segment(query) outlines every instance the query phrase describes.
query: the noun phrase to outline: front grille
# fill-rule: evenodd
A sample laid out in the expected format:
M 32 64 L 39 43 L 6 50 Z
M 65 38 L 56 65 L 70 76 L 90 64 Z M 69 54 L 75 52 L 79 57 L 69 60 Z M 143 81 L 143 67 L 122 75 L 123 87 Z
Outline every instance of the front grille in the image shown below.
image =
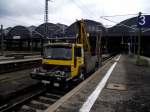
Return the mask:
M 44 69 L 48 71 L 54 72 L 55 71 L 59 71 L 57 70 L 61 71 L 70 72 L 71 70 L 71 66 L 61 65 L 54 65 L 44 64 L 42 65 L 43 69 Z

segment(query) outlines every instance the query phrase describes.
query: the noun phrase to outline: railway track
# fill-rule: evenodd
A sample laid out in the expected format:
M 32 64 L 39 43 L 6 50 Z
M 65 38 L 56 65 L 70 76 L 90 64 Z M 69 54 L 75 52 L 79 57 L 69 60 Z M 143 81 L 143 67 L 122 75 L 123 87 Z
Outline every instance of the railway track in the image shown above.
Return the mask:
M 26 96 L 22 96 L 19 98 L 17 98 L 18 100 L 11 102 L 7 103 L 0 107 L 0 112 L 41 112 L 45 110 L 51 105 L 54 103 L 60 98 L 64 95 L 69 91 L 71 90 L 71 88 L 66 90 L 65 89 L 55 88 L 44 88 L 42 89 L 37 91 L 29 94 Z
M 46 110 L 48 107 L 54 103 L 68 92 L 64 91 L 59 92 L 61 91 L 57 92 L 59 91 L 55 92 L 57 91 L 49 92 L 48 91 L 43 94 L 39 96 L 31 101 L 29 102 L 31 103 L 25 104 L 22 106 L 21 107 L 18 111 L 18 112 L 22 111 L 20 112 L 25 111 L 31 111 L 29 112 L 34 111 L 38 112 Z
M 20 100 L 16 100 L 12 102 L 5 104 L 0 107 L 0 112 L 42 112 L 48 108 L 48 107 L 54 103 L 59 99 L 66 94 L 75 87 L 77 86 L 77 83 L 73 84 L 73 86 L 66 89 L 56 88 L 45 88 L 45 87 L 33 92 L 32 92 L 27 96 L 22 96 L 19 98 L 18 99 Z M 106 58 L 103 60 L 103 64 L 101 65 L 104 65 L 106 61 L 112 59 L 112 56 L 108 58 Z

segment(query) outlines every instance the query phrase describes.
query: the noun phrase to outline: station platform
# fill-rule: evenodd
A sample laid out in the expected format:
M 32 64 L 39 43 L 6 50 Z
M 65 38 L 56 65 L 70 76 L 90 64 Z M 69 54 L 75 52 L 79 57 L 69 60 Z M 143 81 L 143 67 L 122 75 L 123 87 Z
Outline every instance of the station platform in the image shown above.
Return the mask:
M 137 66 L 136 63 L 136 57 L 131 57 L 127 55 L 121 55 L 116 58 L 110 61 L 102 67 L 95 72 L 92 76 L 85 81 L 79 85 L 78 89 L 73 90 L 62 98 L 57 102 L 49 107 L 46 111 L 47 112 L 100 112 L 150 112 L 150 80 L 150 67 L 148 66 Z
M 6 63 L 10 63 L 17 60 L 17 63 L 19 61 L 26 60 L 24 61 L 28 60 L 27 61 L 31 59 L 41 59 L 41 55 L 33 55 L 29 56 L 23 56 L 22 60 L 21 58 L 19 59 L 18 57 L 18 59 L 13 56 L 10 57 L 0 56 L 0 63 L 3 63 L 1 64 Z
M 0 75 L 4 73 L 14 72 L 20 70 L 29 69 L 40 66 L 41 64 L 42 59 L 41 56 L 37 55 L 33 56 L 25 56 L 22 58 L 14 59 L 16 58 L 11 58 L 11 59 L 6 57 L 6 59 L 5 59 L 1 57 L 0 58 Z

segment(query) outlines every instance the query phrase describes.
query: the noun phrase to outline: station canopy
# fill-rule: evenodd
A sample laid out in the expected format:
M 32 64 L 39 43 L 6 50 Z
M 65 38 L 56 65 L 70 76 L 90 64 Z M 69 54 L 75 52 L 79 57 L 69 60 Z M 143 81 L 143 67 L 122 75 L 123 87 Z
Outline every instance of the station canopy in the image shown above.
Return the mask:
M 121 35 L 125 36 L 136 35 L 137 37 L 138 33 L 137 22 L 137 17 L 134 17 L 123 21 L 116 25 L 110 28 L 108 28 L 108 35 L 111 36 L 123 36 Z M 146 36 L 150 35 L 150 30 L 147 28 L 142 28 L 142 31 L 145 31 L 141 34 L 144 36 Z
M 13 40 L 17 39 L 16 40 L 20 39 L 24 39 L 27 40 L 31 38 L 31 34 L 30 36 L 31 33 L 30 32 L 26 27 L 22 26 L 16 26 L 12 28 L 11 28 L 7 34 L 6 39 L 15 39 Z
M 91 20 L 85 19 L 84 21 L 86 28 L 87 34 L 88 32 L 91 36 L 92 35 L 96 36 L 98 32 L 100 32 L 104 34 L 106 32 L 106 28 L 99 22 L 98 22 Z M 73 37 L 76 37 L 76 35 L 78 32 L 77 22 L 75 22 L 69 26 L 65 31 L 65 36 L 67 37 L 71 37 L 69 38 Z
M 54 38 L 58 37 L 63 34 L 63 29 L 64 31 L 67 26 L 62 24 L 58 24 L 48 23 L 44 23 L 40 25 L 32 32 L 32 35 L 33 39 L 37 39 L 44 38 L 45 39 L 50 38 Z

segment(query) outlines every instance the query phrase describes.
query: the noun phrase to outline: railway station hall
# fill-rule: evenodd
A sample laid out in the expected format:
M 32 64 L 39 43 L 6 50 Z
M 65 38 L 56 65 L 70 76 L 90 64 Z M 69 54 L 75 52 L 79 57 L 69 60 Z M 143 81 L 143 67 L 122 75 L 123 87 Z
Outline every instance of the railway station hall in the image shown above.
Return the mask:
M 1 0 L 0 3 L 0 112 L 150 112 L 150 30 L 150 19 L 149 4 L 148 0 L 77 0 L 22 0 Z

